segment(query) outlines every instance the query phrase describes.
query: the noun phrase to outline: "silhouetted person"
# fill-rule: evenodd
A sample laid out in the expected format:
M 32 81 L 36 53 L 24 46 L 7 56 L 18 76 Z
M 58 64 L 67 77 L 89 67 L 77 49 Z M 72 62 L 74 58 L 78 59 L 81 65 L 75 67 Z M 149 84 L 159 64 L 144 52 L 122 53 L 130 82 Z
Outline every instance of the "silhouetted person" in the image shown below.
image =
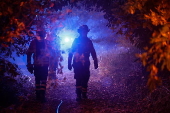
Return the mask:
M 94 48 L 92 41 L 87 37 L 87 34 L 90 30 L 87 25 L 83 25 L 79 27 L 78 32 L 80 35 L 79 37 L 75 39 L 73 43 L 69 54 L 68 61 L 68 69 L 71 70 L 73 66 L 74 70 L 74 74 L 75 73 L 74 77 L 76 80 L 76 92 L 77 96 L 76 100 L 79 101 L 83 98 L 84 99 L 88 98 L 87 97 L 87 91 L 88 83 L 90 75 L 90 59 L 89 61 L 90 54 L 91 54 L 94 61 L 94 68 L 97 69 L 98 67 L 98 62 L 95 49 Z M 72 56 L 73 58 L 73 64 L 72 61 Z
M 45 31 L 37 31 L 36 34 L 36 39 L 34 39 L 30 44 L 27 53 L 27 68 L 30 73 L 32 73 L 34 72 L 35 79 L 36 95 L 36 99 L 41 101 L 44 102 L 45 102 L 46 83 L 47 81 L 48 71 L 50 55 L 51 54 L 50 51 L 51 48 L 50 47 L 49 41 L 48 41 L 45 39 L 46 35 Z M 33 58 L 33 65 L 31 62 L 32 56 Z

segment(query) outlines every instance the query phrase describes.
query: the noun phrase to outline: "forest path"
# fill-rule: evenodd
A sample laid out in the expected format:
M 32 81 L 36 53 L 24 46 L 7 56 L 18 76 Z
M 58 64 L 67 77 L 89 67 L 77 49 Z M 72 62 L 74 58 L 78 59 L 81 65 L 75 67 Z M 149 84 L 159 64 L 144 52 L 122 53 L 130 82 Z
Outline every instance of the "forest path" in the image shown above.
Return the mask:
M 46 103 L 41 103 L 36 101 L 35 99 L 35 95 L 32 95 L 32 98 L 25 102 L 22 108 L 19 112 L 24 113 L 57 113 L 57 110 L 59 111 L 58 113 L 117 113 L 132 112 L 133 108 L 133 106 L 137 103 L 133 101 L 135 100 L 134 99 L 130 99 L 131 97 L 127 92 L 127 87 L 125 90 L 122 85 L 116 86 L 116 84 L 110 81 L 109 81 L 108 77 L 101 81 L 96 81 L 90 80 L 89 84 L 88 97 L 89 99 L 78 102 L 75 100 L 76 96 L 75 91 L 75 81 L 71 75 L 68 75 L 67 79 L 64 81 L 62 80 L 58 81 L 58 85 L 55 88 L 53 87 L 48 88 L 47 91 L 46 95 L 47 101 Z M 67 81 L 72 81 L 70 82 Z
M 75 84 L 74 73 L 72 72 L 65 73 L 64 76 L 60 75 L 57 82 L 57 86 L 55 87 L 52 86 L 47 88 L 46 99 L 47 97 L 47 102 L 45 103 L 40 103 L 36 101 L 35 100 L 35 95 L 33 94 L 31 99 L 25 102 L 23 106 L 23 107 L 20 111 L 20 113 L 70 113 L 122 113 L 133 112 L 134 106 L 137 106 L 138 100 L 144 98 L 141 96 L 142 92 L 142 91 L 140 86 L 145 85 L 140 81 L 142 80 L 140 75 L 134 70 L 133 70 L 125 76 L 121 73 L 121 69 L 117 69 L 115 73 L 109 74 L 101 75 L 99 70 L 92 70 L 91 73 L 88 90 L 88 99 L 83 101 L 79 102 L 76 101 Z M 64 80 L 64 77 L 66 77 L 66 80 Z M 58 112 L 57 111 L 58 106 L 59 107 Z

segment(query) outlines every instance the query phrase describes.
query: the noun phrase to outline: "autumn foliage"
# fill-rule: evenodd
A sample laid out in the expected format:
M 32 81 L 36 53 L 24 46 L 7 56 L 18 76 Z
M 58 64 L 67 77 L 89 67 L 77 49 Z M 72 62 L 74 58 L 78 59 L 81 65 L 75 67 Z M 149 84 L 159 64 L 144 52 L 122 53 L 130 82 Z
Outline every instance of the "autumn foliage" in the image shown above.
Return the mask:
M 148 81 L 148 85 L 150 88 L 152 90 L 156 88 L 156 86 L 161 84 L 161 76 L 159 73 L 162 71 L 166 70 L 170 71 L 170 59 L 169 52 L 170 44 L 169 46 L 170 36 L 170 25 L 169 21 L 170 15 L 169 9 L 170 1 L 166 0 L 160 0 L 156 1 L 152 0 L 139 0 L 133 1 L 129 0 L 126 4 L 125 2 L 125 7 L 127 7 L 127 12 L 133 15 L 137 15 L 139 21 L 140 20 L 144 22 L 141 24 L 143 27 L 144 28 L 148 28 L 152 33 L 153 34 L 149 37 L 149 44 L 144 48 L 145 50 L 145 52 L 137 55 L 140 59 L 141 58 L 143 65 L 146 66 L 148 71 L 150 72 Z
M 24 54 L 30 41 L 34 38 L 34 34 L 36 30 L 46 30 L 48 33 L 47 37 L 49 40 L 53 40 L 53 36 L 55 31 L 62 26 L 61 21 L 64 20 L 64 15 L 71 13 L 71 9 L 66 9 L 65 13 L 61 13 L 62 7 L 69 5 L 72 7 L 76 7 L 81 10 L 81 6 L 76 4 L 81 1 L 81 5 L 85 7 L 87 11 L 93 10 L 95 6 L 95 11 L 102 11 L 106 14 L 104 16 L 108 21 L 107 27 L 111 29 L 118 34 L 124 35 L 127 38 L 124 40 L 130 40 L 133 45 L 141 49 L 142 52 L 137 54 L 137 57 L 141 59 L 142 64 L 146 67 L 149 73 L 149 76 L 147 84 L 151 90 L 153 90 L 162 83 L 162 76 L 160 73 L 166 70 L 170 71 L 170 13 L 170 0 L 105 0 L 43 0 L 0 0 L 0 45 L 1 49 L 0 53 L 1 65 L 6 65 L 7 67 L 9 63 L 4 58 L 8 58 L 13 57 L 12 54 L 14 51 L 18 56 Z M 13 73 L 17 68 L 15 64 L 10 64 L 12 68 L 6 70 L 14 74 L 13 76 L 17 76 L 19 73 Z M 1 81 L 4 78 L 0 78 Z

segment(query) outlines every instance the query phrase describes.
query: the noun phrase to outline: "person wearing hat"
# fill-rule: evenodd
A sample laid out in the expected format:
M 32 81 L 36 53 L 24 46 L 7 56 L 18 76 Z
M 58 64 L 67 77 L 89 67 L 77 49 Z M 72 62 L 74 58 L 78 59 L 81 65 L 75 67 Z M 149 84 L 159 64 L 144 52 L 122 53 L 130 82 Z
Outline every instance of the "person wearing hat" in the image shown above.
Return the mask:
M 33 40 L 31 42 L 27 51 L 27 65 L 26 65 L 28 70 L 31 74 L 34 73 L 35 79 L 35 83 L 36 99 L 42 102 L 43 102 L 47 101 L 45 99 L 46 85 L 48 73 L 49 62 L 50 54 L 50 49 L 51 49 L 49 45 L 51 45 L 48 43 L 50 42 L 45 39 L 46 35 L 45 31 L 37 31 L 36 34 L 36 38 Z M 31 60 L 33 56 L 33 62 L 32 64 Z
M 83 99 L 87 99 L 87 91 L 88 83 L 90 76 L 90 62 L 89 58 L 91 54 L 92 57 L 94 62 L 94 68 L 97 69 L 98 67 L 98 62 L 96 52 L 93 45 L 92 41 L 87 37 L 87 35 L 90 30 L 87 25 L 83 25 L 78 28 L 79 37 L 77 38 L 73 41 L 71 49 L 69 53 L 68 60 L 68 69 L 71 70 L 72 70 L 72 66 L 74 69 L 74 77 L 76 80 L 76 92 L 77 96 L 76 100 L 79 101 Z M 73 62 L 72 60 L 73 57 Z

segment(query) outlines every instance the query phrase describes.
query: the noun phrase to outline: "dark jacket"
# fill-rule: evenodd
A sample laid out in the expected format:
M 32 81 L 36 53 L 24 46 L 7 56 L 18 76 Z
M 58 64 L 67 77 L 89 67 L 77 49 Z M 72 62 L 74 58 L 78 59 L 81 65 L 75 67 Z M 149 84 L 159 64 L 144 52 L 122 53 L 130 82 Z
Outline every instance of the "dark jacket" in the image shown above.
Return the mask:
M 34 66 L 35 65 L 41 65 L 45 66 L 44 65 L 48 66 L 49 64 L 49 59 L 51 55 L 51 51 L 50 42 L 44 39 L 45 40 L 38 41 L 37 39 L 33 39 L 35 40 L 31 41 L 30 45 L 27 51 L 27 63 L 30 64 L 31 64 L 31 58 L 33 54 L 34 63 L 33 61 Z
M 70 53 L 69 54 L 69 59 L 70 61 L 68 62 L 72 62 L 71 61 L 74 54 L 73 63 L 73 65 L 78 62 L 81 62 L 82 64 L 86 64 L 85 63 L 90 65 L 90 61 L 89 58 L 91 53 L 93 60 L 97 60 L 96 52 L 93 45 L 92 41 L 88 38 L 82 38 L 78 37 L 80 38 L 76 38 L 73 42 Z

